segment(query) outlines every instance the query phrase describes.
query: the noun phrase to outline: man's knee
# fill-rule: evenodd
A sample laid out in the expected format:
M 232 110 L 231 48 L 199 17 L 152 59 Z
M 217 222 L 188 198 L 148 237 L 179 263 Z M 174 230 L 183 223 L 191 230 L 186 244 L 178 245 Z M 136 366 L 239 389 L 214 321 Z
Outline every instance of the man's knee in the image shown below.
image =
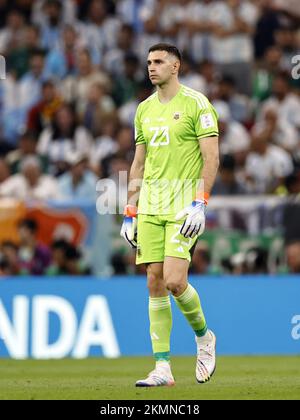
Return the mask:
M 151 296 L 160 296 L 165 294 L 166 288 L 164 282 L 162 265 L 158 264 L 150 264 L 147 268 L 147 285 Z
M 173 295 L 177 297 L 181 295 L 184 291 L 186 287 L 187 283 L 186 275 L 183 273 L 177 273 L 173 271 L 172 273 L 165 273 L 164 278 L 164 280 L 166 287 Z

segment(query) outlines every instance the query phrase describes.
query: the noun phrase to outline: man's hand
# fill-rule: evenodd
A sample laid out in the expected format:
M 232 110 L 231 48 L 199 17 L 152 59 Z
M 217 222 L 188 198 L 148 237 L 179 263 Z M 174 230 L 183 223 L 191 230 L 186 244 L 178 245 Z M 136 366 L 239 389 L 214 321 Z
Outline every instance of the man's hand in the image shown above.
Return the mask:
M 127 242 L 132 248 L 136 248 L 137 246 L 137 206 L 127 205 L 124 210 L 124 218 L 120 234 Z
M 199 236 L 204 233 L 205 227 L 205 213 L 206 205 L 203 200 L 194 200 L 192 204 L 181 211 L 176 215 L 175 220 L 178 221 L 182 219 L 187 216 L 181 228 L 180 233 L 186 238 L 194 238 L 195 236 Z

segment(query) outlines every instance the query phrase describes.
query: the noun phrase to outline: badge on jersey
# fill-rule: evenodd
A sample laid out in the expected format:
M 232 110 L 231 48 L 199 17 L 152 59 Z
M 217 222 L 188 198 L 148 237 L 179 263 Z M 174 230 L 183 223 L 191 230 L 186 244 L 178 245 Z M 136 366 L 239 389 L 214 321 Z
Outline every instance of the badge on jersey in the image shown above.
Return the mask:
M 202 115 L 201 115 L 200 119 L 201 121 L 201 125 L 203 129 L 206 129 L 214 127 L 214 121 L 213 117 L 211 113 L 207 113 Z
M 173 116 L 174 120 L 179 120 L 181 115 L 180 112 L 175 112 L 174 117 Z

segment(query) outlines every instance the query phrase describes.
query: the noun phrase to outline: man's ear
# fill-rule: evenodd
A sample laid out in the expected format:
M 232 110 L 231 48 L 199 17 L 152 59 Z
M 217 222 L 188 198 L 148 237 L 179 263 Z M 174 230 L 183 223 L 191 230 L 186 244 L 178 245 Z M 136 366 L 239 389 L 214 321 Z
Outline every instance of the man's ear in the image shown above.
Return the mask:
M 178 60 L 176 60 L 173 65 L 174 73 L 172 74 L 179 73 L 180 65 L 180 61 Z

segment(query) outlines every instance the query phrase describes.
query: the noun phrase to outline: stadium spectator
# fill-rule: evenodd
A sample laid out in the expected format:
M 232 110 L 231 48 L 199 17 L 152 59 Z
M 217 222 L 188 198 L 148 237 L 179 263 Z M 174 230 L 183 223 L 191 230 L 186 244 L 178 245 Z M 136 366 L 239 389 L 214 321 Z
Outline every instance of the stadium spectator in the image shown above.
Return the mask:
M 288 244 L 287 243 L 286 250 L 287 263 L 290 273 L 296 274 L 300 274 L 300 241 L 295 241 Z
M 49 175 L 43 175 L 41 169 L 41 164 L 39 158 L 34 155 L 27 155 L 20 163 L 20 173 L 11 176 L 0 185 L 0 197 L 9 197 L 21 200 L 46 200 L 59 198 L 59 191 L 56 179 Z
M 27 129 L 39 135 L 42 130 L 50 126 L 53 121 L 55 113 L 57 112 L 62 105 L 62 98 L 58 93 L 54 82 L 50 80 L 43 82 L 42 87 L 41 96 L 41 100 L 29 110 L 28 117 L 27 125 Z
M 76 29 L 70 25 L 66 25 L 63 30 L 62 36 L 62 40 L 55 48 L 50 50 L 46 58 L 45 68 L 47 76 L 55 78 L 62 79 L 70 75 L 74 75 L 77 69 L 76 66 L 76 61 L 78 49 L 78 35 Z
M 92 62 L 91 54 L 88 49 L 83 49 L 78 52 L 76 65 L 77 71 L 75 75 L 66 77 L 62 84 L 62 93 L 66 101 L 69 102 L 80 103 L 80 101 L 86 101 L 91 88 L 95 83 L 99 83 L 101 85 L 105 88 L 106 92 L 110 92 L 110 84 L 111 86 L 110 78 L 107 74 L 99 69 L 95 68 Z
M 19 237 L 20 241 L 19 252 L 20 266 L 24 274 L 37 275 L 44 274 L 51 261 L 51 253 L 48 247 L 42 244 L 37 240 L 38 226 L 37 222 L 33 219 L 24 219 L 19 222 L 18 227 Z
M 1 244 L 0 257 L 0 275 L 7 275 L 9 276 L 14 275 L 14 276 L 22 274 L 21 266 L 19 260 L 18 249 L 19 251 L 18 245 L 11 241 L 5 241 Z
M 94 201 L 96 200 L 96 188 L 97 178 L 94 173 L 90 171 L 87 167 L 87 157 L 79 152 L 72 152 L 67 158 L 67 162 L 70 166 L 70 170 L 58 178 L 59 187 L 60 195 L 61 196 L 67 199 L 78 199 Z
M 6 157 L 6 161 L 10 168 L 11 174 L 16 174 L 20 172 L 20 165 L 25 156 L 35 155 L 39 159 L 41 166 L 42 173 L 46 173 L 48 169 L 48 159 L 47 155 L 43 156 L 37 154 L 37 136 L 32 131 L 27 131 L 21 135 L 18 142 L 18 148 L 8 153 Z
M 241 182 L 237 179 L 235 171 L 236 167 L 236 163 L 234 157 L 230 155 L 223 155 L 221 159 L 221 165 L 220 163 L 219 173 L 213 188 L 212 193 L 214 195 L 242 195 L 247 193 L 246 189 Z
M 227 103 L 223 101 L 214 101 L 213 104 L 219 116 L 220 142 L 220 148 L 221 154 L 232 154 L 234 155 L 243 152 L 247 152 L 250 146 L 250 137 L 247 131 L 242 124 L 237 121 L 233 121 L 231 114 L 230 109 Z
M 51 126 L 43 130 L 39 138 L 37 149 L 38 153 L 49 158 L 52 165 L 52 172 L 57 175 L 61 174 L 67 169 L 66 158 L 72 151 L 77 151 L 89 156 L 93 142 L 90 134 L 85 127 L 77 125 L 76 118 L 76 114 L 72 106 L 65 104 L 56 112 L 53 122 Z
M 85 101 L 81 101 L 78 103 L 77 110 L 81 124 L 88 128 L 94 137 L 98 137 L 101 132 L 101 128 L 104 122 L 112 118 L 116 115 L 114 102 L 110 96 L 106 94 L 102 84 L 98 83 L 94 83 L 90 88 L 88 95 Z
M 249 191 L 256 193 L 263 194 L 274 193 L 279 186 L 283 184 L 285 178 L 293 172 L 293 163 L 289 154 L 283 149 L 276 145 L 270 144 L 271 138 L 271 134 L 268 126 L 261 134 L 252 136 L 252 150 L 248 155 L 246 161 L 246 171 Z
M 268 99 L 262 103 L 262 108 L 259 117 L 261 118 L 269 107 L 276 110 L 281 119 L 288 121 L 291 124 L 298 130 L 300 130 L 300 98 L 295 94 L 291 90 L 289 84 L 289 76 L 285 73 L 280 73 L 276 75 L 273 81 L 272 88 L 272 96 Z

